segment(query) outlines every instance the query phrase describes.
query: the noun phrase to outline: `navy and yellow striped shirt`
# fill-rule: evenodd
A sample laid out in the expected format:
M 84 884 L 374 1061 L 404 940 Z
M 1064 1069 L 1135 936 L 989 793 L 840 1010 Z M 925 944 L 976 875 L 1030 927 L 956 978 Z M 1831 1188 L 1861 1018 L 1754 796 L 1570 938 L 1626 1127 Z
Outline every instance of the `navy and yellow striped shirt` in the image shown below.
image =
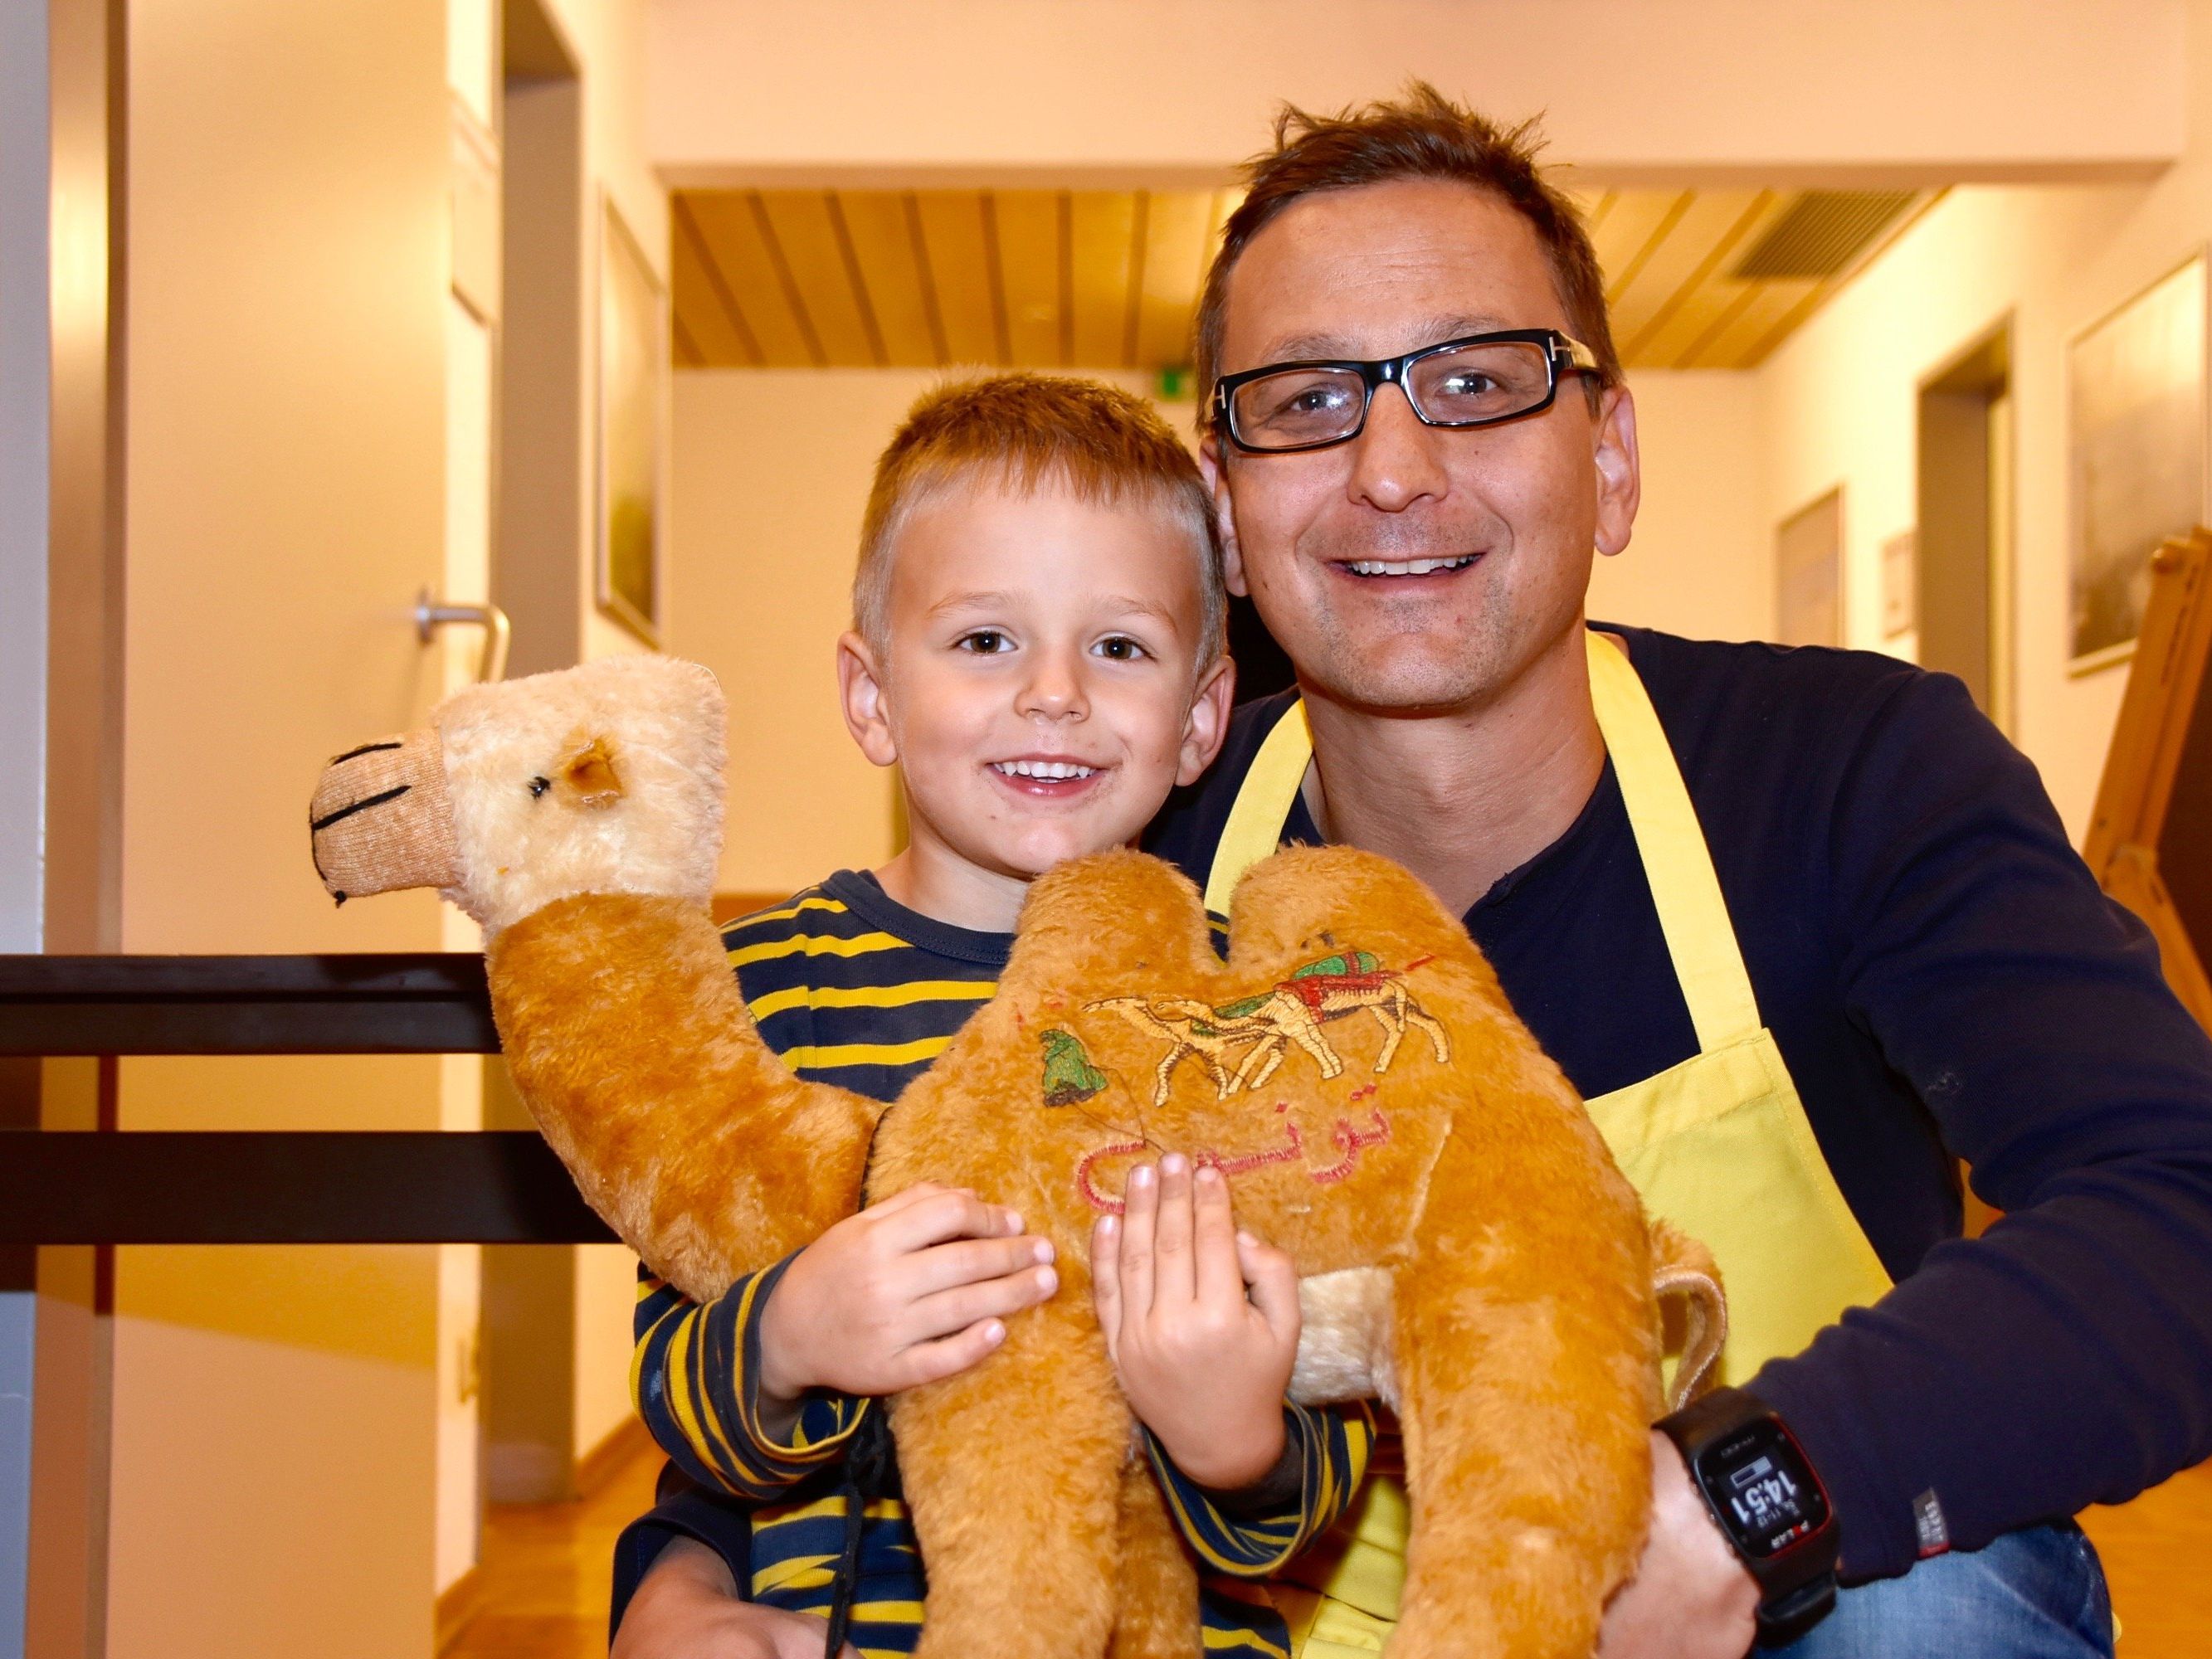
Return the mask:
M 738 1283 L 713 1304 L 696 1305 L 648 1273 L 641 1275 L 631 1384 L 639 1414 L 688 1481 L 751 1504 L 750 1562 L 732 1566 L 748 1598 L 784 1608 L 827 1614 L 848 1513 L 836 1468 L 872 1402 L 831 1395 L 810 1397 L 787 1443 L 763 1433 L 756 1412 L 760 1313 L 782 1271 L 781 1264 Z M 761 1035 L 799 1074 L 889 1101 L 942 1052 L 971 1012 L 994 994 L 1012 937 L 951 927 L 895 903 L 871 875 L 842 872 L 790 902 L 729 925 L 722 937 Z M 1294 1504 L 1257 1516 L 1230 1512 L 1146 1442 L 1176 1524 L 1206 1572 L 1201 1611 L 1206 1651 L 1286 1656 L 1285 1621 L 1251 1580 L 1272 1575 L 1340 1516 L 1362 1478 L 1374 1433 L 1366 1408 L 1319 1410 L 1288 1407 L 1285 1417 L 1303 1463 L 1302 1489 Z M 919 1632 L 924 1577 L 903 1504 L 892 1496 L 866 1504 L 849 1638 L 867 1659 L 911 1653 Z

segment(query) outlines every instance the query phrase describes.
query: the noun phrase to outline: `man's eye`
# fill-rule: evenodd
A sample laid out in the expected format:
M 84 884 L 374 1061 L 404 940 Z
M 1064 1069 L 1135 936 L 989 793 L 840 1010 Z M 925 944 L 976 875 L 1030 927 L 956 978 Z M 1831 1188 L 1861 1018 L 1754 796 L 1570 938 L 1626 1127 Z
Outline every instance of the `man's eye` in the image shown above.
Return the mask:
M 956 648 L 975 654 L 1000 654 L 1008 648 L 1011 643 L 1001 631 L 992 629 L 978 629 L 963 635 L 956 643 Z
M 1109 636 L 1099 641 L 1095 649 L 1100 654 L 1112 660 L 1123 661 L 1135 660 L 1147 654 L 1144 647 L 1129 636 Z

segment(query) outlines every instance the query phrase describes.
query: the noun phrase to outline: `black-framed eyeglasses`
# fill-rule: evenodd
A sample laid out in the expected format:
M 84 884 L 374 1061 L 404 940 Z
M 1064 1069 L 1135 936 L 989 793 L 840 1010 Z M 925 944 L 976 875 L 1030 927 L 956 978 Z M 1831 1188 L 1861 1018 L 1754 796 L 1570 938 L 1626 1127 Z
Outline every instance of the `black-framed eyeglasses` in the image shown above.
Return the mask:
M 1210 398 L 1210 418 L 1239 448 L 1254 453 L 1285 453 L 1319 448 L 1349 441 L 1362 431 L 1375 389 L 1384 384 L 1399 385 L 1418 419 L 1432 427 L 1462 428 L 1492 425 L 1540 413 L 1553 404 L 1562 376 L 1599 372 L 1590 349 L 1560 331 L 1547 328 L 1492 331 L 1443 342 L 1382 361 L 1304 361 L 1274 364 L 1218 378 Z

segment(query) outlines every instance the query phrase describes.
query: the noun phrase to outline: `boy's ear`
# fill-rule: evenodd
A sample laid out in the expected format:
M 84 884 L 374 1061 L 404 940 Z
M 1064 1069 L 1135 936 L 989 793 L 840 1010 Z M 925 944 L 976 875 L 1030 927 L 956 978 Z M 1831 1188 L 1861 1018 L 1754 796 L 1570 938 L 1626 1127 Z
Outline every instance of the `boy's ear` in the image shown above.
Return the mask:
M 1249 597 L 1249 589 L 1242 568 L 1241 552 L 1237 540 L 1232 505 L 1225 476 L 1225 466 L 1217 435 L 1211 430 L 1200 441 L 1199 467 L 1212 499 L 1215 524 L 1223 554 L 1224 582 L 1230 592 L 1239 597 Z
M 840 637 L 837 647 L 836 665 L 842 713 L 849 732 L 865 756 L 876 766 L 895 765 L 898 758 L 888 710 L 884 677 L 872 649 L 860 632 L 848 630 Z
M 1233 704 L 1236 672 L 1233 659 L 1224 653 L 1200 673 L 1185 725 L 1176 781 L 1179 787 L 1194 782 L 1213 762 L 1225 738 Z

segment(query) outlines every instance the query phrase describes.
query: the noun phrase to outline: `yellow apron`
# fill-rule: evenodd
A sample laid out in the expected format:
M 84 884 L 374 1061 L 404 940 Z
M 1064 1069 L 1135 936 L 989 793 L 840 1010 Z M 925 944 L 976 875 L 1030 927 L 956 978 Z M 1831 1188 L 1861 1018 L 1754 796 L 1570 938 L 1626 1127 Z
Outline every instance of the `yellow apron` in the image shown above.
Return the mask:
M 1799 1352 L 1846 1308 L 1875 1302 L 1892 1282 L 1833 1181 L 1771 1035 L 1764 1026 L 1710 854 L 1671 748 L 1635 669 L 1619 648 L 1595 631 L 1586 635 L 1592 697 L 1676 975 L 1696 1031 L 1700 1052 L 1659 1075 L 1586 1103 L 1590 1115 L 1648 1210 L 1705 1242 L 1720 1265 L 1730 1311 L 1718 1380 L 1741 1383 L 1770 1358 Z M 1293 1653 L 1302 1659 L 1339 1659 L 1379 1651 L 1397 1613 L 1409 1514 L 1399 1470 L 1379 1463 L 1346 1517 L 1268 1588 L 1290 1623 Z M 1231 809 L 1206 887 L 1208 908 L 1224 915 L 1237 878 L 1275 848 L 1312 758 L 1311 738 L 1302 705 L 1295 705 L 1264 739 Z

